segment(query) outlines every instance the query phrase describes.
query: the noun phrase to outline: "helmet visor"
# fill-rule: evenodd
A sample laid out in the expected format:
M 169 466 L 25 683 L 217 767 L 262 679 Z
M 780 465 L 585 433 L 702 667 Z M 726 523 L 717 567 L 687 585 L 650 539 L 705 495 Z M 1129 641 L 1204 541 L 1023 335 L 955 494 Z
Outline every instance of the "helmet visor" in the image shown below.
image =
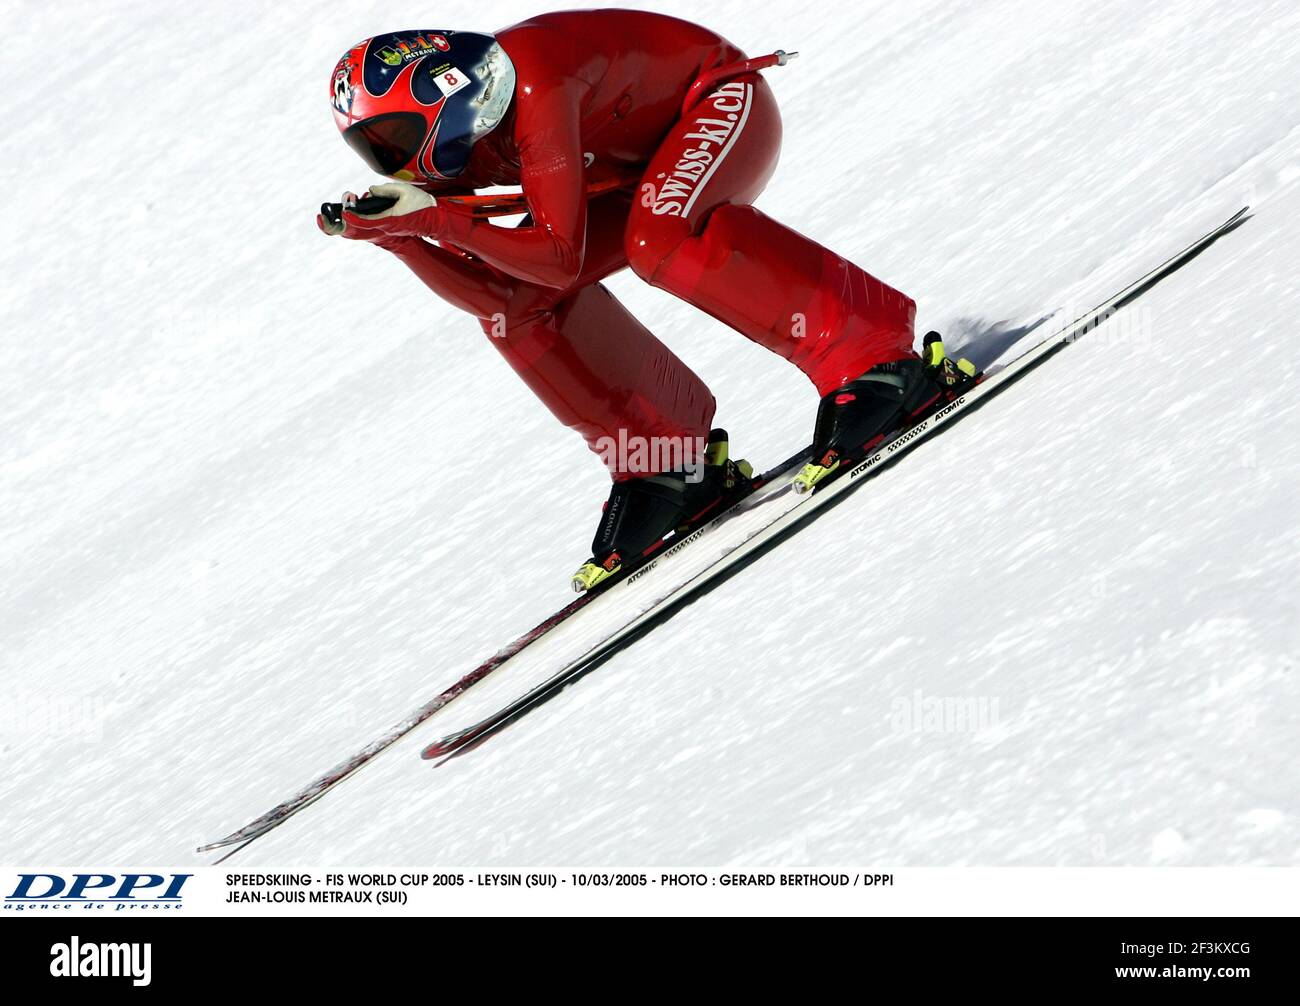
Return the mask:
M 391 176 L 406 166 L 417 154 L 428 130 L 428 125 L 423 115 L 416 112 L 397 112 L 379 115 L 350 126 L 342 133 L 345 141 L 375 172 Z

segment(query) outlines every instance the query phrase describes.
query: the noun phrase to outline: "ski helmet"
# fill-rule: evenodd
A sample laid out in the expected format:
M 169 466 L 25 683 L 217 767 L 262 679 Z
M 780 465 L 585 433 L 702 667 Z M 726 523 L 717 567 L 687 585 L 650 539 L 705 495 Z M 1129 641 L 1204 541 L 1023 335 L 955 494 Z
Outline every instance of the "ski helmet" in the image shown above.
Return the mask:
M 346 141 L 375 172 L 408 181 L 440 181 L 455 178 L 465 169 L 474 142 L 494 129 L 507 113 L 514 92 L 515 70 L 507 54 L 491 34 L 425 29 L 376 35 L 351 47 L 335 66 L 331 83 L 331 100 L 336 123 Z

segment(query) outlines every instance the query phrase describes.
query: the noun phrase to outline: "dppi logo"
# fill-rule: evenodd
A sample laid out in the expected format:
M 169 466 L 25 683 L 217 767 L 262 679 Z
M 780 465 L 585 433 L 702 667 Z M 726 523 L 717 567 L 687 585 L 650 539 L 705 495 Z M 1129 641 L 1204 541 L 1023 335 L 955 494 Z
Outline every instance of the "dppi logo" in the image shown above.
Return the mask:
M 114 911 L 177 909 L 182 905 L 182 887 L 194 874 L 73 874 L 69 877 L 47 873 L 19 874 L 18 883 L 5 900 L 4 910 L 24 911 L 41 910 L 69 910 L 78 905 L 84 910 L 103 910 L 107 907 Z

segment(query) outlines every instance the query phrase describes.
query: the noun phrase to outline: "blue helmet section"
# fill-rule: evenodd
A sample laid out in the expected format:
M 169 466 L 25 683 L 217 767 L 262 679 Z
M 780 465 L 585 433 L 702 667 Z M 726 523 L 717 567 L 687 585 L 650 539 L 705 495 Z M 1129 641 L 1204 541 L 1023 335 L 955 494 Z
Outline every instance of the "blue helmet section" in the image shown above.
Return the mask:
M 439 29 L 428 29 L 389 33 L 373 37 L 367 43 L 361 67 L 364 90 L 376 98 L 384 99 L 400 80 L 409 80 L 410 93 L 392 94 L 394 109 L 409 103 L 411 95 L 419 106 L 439 106 L 419 155 L 420 168 L 426 173 L 452 178 L 464 171 L 474 142 L 493 129 L 507 113 L 514 92 L 515 76 L 513 65 L 492 35 Z

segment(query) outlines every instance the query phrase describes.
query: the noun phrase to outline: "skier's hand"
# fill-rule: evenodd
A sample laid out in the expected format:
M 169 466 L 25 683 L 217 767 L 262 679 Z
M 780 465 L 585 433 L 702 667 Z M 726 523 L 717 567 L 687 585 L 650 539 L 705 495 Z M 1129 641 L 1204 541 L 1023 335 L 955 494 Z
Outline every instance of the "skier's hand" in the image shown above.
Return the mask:
M 392 182 L 372 186 L 369 195 L 388 197 L 396 200 L 393 206 L 376 214 L 361 214 L 347 208 L 349 204 L 345 202 L 343 216 L 345 236 L 373 240 L 378 237 L 412 236 L 438 238 L 443 231 L 444 215 L 434 197 L 416 186 L 406 182 Z
M 328 236 L 342 236 L 350 238 L 362 238 L 363 236 L 355 231 L 349 232 L 346 223 L 343 219 L 333 220 L 318 212 L 316 216 L 316 222 L 319 229 Z M 339 203 L 344 207 L 355 206 L 359 196 L 349 191 L 343 194 Z

